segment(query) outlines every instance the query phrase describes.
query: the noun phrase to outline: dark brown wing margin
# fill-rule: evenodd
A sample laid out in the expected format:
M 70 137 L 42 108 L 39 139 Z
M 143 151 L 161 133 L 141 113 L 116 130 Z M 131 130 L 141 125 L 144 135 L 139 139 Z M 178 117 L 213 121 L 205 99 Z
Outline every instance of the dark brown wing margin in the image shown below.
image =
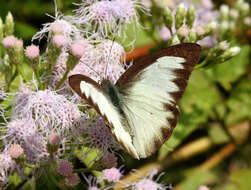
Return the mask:
M 81 93 L 80 86 L 81 81 L 84 81 L 93 85 L 98 89 L 100 89 L 100 91 L 103 91 L 102 87 L 96 82 L 90 78 L 84 75 L 78 74 L 74 75 L 73 75 L 68 78 L 69 84 L 72 89 L 82 98 L 91 106 L 102 116 L 98 107 L 93 101 L 90 96 L 88 99 L 85 95 L 86 94 Z

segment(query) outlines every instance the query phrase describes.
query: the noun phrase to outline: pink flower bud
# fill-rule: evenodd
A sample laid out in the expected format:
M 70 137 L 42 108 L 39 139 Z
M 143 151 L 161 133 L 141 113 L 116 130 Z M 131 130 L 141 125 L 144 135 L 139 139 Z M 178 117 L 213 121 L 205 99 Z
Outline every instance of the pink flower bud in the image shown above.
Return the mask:
M 54 36 L 53 39 L 53 43 L 56 47 L 60 48 L 64 47 L 67 43 L 67 40 L 65 36 L 63 35 L 58 34 Z
M 20 157 L 23 153 L 24 152 L 22 147 L 21 146 L 17 144 L 13 144 L 9 149 L 9 153 L 11 157 L 11 158 L 16 159 Z
M 2 41 L 3 46 L 6 48 L 13 48 L 15 44 L 16 40 L 16 38 L 15 37 L 11 35 L 12 36 L 9 36 L 5 37 Z
M 15 45 L 17 46 L 15 47 L 22 48 L 23 48 L 23 41 L 21 40 L 16 40 Z
M 60 136 L 54 133 L 50 135 L 49 134 L 48 141 L 50 144 L 50 145 L 55 146 L 59 145 L 61 141 L 61 140 Z
M 160 37 L 164 40 L 169 40 L 171 38 L 171 34 L 169 29 L 166 27 L 162 27 L 160 31 L 159 30 Z
M 199 36 L 201 36 L 205 34 L 205 30 L 199 25 L 197 25 L 196 28 L 196 34 Z
M 84 55 L 85 50 L 84 46 L 80 43 L 75 43 L 71 45 L 71 51 L 74 56 L 78 57 L 82 57 L 83 53 Z
M 179 28 L 178 33 L 180 36 L 185 37 L 188 35 L 189 31 L 188 27 L 187 26 L 183 26 Z
M 71 174 L 72 174 L 73 170 L 73 166 L 72 163 L 69 162 L 65 160 L 61 160 L 58 166 L 58 172 L 62 175 L 67 176 Z
M 27 47 L 25 51 L 25 55 L 31 60 L 32 60 L 39 56 L 39 47 L 34 45 L 31 45 Z
M 79 182 L 79 178 L 77 174 L 73 173 L 69 175 L 68 175 L 66 179 L 66 183 L 71 186 L 76 186 Z

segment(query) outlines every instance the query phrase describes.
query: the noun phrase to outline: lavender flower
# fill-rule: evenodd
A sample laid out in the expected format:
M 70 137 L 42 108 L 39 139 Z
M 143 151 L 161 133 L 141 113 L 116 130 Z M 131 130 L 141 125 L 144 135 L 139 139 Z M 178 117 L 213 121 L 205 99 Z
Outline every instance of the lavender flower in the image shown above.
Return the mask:
M 61 175 L 66 176 L 67 176 L 71 174 L 72 174 L 73 170 L 73 166 L 72 163 L 66 160 L 61 160 L 58 165 L 58 171 Z
M 0 153 L 0 188 L 7 184 L 8 180 L 8 175 L 14 168 L 14 163 L 11 158 L 9 154 L 5 152 L 4 153 Z
M 104 176 L 103 178 L 109 182 L 118 182 L 122 176 L 122 174 L 119 169 L 118 169 L 114 167 L 112 168 L 103 170 Z
M 130 186 L 132 190 L 165 190 L 170 188 L 170 186 L 168 187 L 162 184 L 156 182 L 159 180 L 160 176 L 155 180 L 153 180 L 153 177 L 157 174 L 157 170 L 155 169 L 154 169 L 147 175 L 149 176 L 145 176 L 147 177 L 131 184 L 128 184 L 128 186 Z

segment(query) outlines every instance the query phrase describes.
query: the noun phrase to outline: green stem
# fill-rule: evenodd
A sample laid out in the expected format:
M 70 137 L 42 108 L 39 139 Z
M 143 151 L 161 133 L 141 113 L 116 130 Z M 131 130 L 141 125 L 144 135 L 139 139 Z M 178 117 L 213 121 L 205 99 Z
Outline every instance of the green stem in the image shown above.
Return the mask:
M 202 63 L 196 65 L 194 68 L 197 69 L 204 67 L 207 63 L 208 60 L 206 59 L 208 58 L 204 59 Z
M 14 75 L 13 75 L 8 83 L 6 91 L 9 92 L 9 91 L 11 84 L 14 80 L 18 74 L 18 72 L 16 68 L 15 71 Z
M 59 88 L 64 82 L 67 78 L 68 75 L 70 71 L 70 69 L 67 69 L 65 73 L 64 74 L 64 75 L 57 85 L 56 88 L 57 91 Z
M 34 72 L 38 82 L 40 88 L 43 88 L 43 86 L 41 82 L 39 74 L 37 69 L 33 67 Z
M 23 69 L 20 64 L 17 64 L 16 66 L 19 73 L 21 75 L 25 82 L 28 82 L 28 80 L 25 75 Z
M 40 166 L 29 164 L 26 162 L 22 162 L 21 164 L 29 168 L 35 169 L 36 168 L 40 168 Z
M 89 172 L 94 171 L 90 168 L 82 168 L 80 169 L 76 169 L 72 172 L 75 173 L 83 173 L 81 172 L 85 173 L 83 172 Z

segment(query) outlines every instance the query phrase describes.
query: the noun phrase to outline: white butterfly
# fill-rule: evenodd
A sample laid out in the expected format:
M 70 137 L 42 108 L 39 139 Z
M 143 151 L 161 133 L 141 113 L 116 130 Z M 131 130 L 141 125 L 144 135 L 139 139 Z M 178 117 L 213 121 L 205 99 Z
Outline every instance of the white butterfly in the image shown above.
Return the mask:
M 201 48 L 198 44 L 188 43 L 172 46 L 167 48 L 153 53 L 142 58 L 127 70 L 118 80 L 115 85 L 109 81 L 104 79 L 100 85 L 90 78 L 83 75 L 73 75 L 69 77 L 69 83 L 72 89 L 99 113 L 106 121 L 111 132 L 115 138 L 129 154 L 138 159 L 147 157 L 154 153 L 170 136 L 177 122 L 179 113 L 177 104 L 184 92 L 188 79 L 193 68 L 200 59 Z

